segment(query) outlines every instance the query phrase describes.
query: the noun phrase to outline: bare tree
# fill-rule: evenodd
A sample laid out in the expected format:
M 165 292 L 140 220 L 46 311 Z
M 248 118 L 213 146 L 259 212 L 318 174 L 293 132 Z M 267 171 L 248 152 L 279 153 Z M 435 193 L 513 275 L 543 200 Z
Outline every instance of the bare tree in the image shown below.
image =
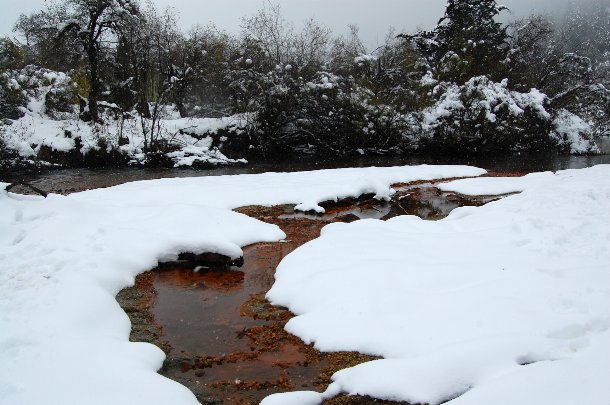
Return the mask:
M 331 30 L 327 27 L 321 25 L 311 18 L 306 21 L 303 29 L 299 32 L 294 34 L 291 42 L 292 56 L 292 60 L 302 67 L 307 66 L 317 66 L 321 65 L 326 61 L 328 56 Z
M 242 28 L 245 39 L 251 41 L 256 42 L 268 56 L 273 64 L 279 64 L 286 60 L 288 56 L 293 29 L 292 25 L 288 24 L 281 14 L 281 8 L 279 4 L 274 4 L 270 2 L 266 2 L 263 7 L 253 16 L 242 19 Z
M 354 60 L 357 57 L 367 53 L 367 49 L 359 36 L 359 27 L 353 24 L 348 26 L 349 31 L 347 35 L 342 35 L 334 40 L 331 51 L 331 63 L 333 70 L 343 73 L 347 72 L 352 68 Z

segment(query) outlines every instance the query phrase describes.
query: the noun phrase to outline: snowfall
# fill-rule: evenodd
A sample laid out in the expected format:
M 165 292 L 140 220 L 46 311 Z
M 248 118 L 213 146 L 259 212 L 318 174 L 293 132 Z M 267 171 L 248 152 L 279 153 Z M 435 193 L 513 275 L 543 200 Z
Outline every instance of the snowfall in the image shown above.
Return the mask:
M 609 404 L 610 397 L 610 165 L 586 169 L 532 174 L 522 178 L 474 178 L 443 183 L 441 189 L 472 195 L 511 195 L 479 208 L 459 208 L 443 221 L 427 222 L 411 216 L 328 225 L 319 238 L 296 250 L 281 263 L 268 298 L 275 304 L 288 306 L 297 316 L 287 324 L 287 330 L 325 351 L 354 350 L 383 357 L 337 373 L 327 391 L 277 394 L 264 399 L 263 404 L 317 404 L 340 393 L 368 395 L 379 398 L 438 404 L 450 400 L 450 404 Z M 192 392 L 156 373 L 165 358 L 161 350 L 149 344 L 128 342 L 131 322 L 113 298 L 120 289 L 133 284 L 135 275 L 155 267 L 159 261 L 174 260 L 180 252 L 216 252 L 235 258 L 242 254 L 241 247 L 256 242 L 282 240 L 286 235 L 277 227 L 232 211 L 236 207 L 251 205 L 299 204 L 301 208 L 323 210 L 317 203 L 373 192 L 380 200 L 392 196 L 391 184 L 420 180 L 480 176 L 486 171 L 466 166 L 419 166 L 407 167 L 352 169 L 145 181 L 64 196 L 34 197 L 0 192 L 0 404 L 114 404 L 198 404 Z

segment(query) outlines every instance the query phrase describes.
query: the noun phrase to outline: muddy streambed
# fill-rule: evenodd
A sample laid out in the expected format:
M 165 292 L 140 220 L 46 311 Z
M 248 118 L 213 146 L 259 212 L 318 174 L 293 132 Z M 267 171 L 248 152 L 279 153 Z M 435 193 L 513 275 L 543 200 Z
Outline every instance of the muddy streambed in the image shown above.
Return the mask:
M 158 268 L 138 276 L 134 287 L 121 291 L 116 298 L 130 317 L 132 324 L 131 340 L 150 342 L 162 348 L 168 356 L 160 373 L 188 387 L 202 404 L 256 404 L 272 393 L 299 390 L 325 391 L 333 372 L 374 359 L 370 356 L 357 353 L 322 353 L 285 332 L 284 325 L 293 315 L 286 309 L 270 305 L 265 299 L 265 294 L 273 285 L 275 268 L 285 256 L 301 245 L 319 236 L 322 227 L 333 222 L 349 222 L 365 218 L 388 219 L 395 216 L 408 214 L 431 220 L 442 219 L 458 206 L 486 204 L 494 198 L 472 198 L 441 192 L 431 183 L 422 182 L 395 186 L 398 191 L 390 203 L 382 203 L 365 196 L 359 199 L 325 206 L 327 212 L 322 216 L 294 212 L 294 206 L 262 207 L 244 207 L 238 211 L 266 222 L 277 224 L 287 235 L 286 240 L 275 243 L 260 243 L 245 247 L 243 265 L 239 267 L 228 264 L 185 261 L 179 263 L 161 264 Z M 386 402 L 360 397 L 339 397 L 326 404 L 377 404 Z

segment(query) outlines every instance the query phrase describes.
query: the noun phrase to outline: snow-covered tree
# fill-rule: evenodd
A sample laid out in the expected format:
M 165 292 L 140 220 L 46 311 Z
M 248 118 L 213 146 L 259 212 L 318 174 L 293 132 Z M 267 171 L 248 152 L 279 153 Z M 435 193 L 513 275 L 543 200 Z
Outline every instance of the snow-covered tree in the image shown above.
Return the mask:
M 101 61 L 103 50 L 108 46 L 109 42 L 114 43 L 118 33 L 126 23 L 138 15 L 138 5 L 136 0 L 63 0 L 63 2 L 47 4 L 47 9 L 37 14 L 40 18 L 55 23 L 52 27 L 53 33 L 57 33 L 56 39 L 69 38 L 79 44 L 84 54 L 88 69 L 89 89 L 87 108 L 83 118 L 95 120 L 99 120 L 98 103 L 102 96 Z
M 18 19 L 14 27 L 15 31 L 25 38 L 26 58 L 28 64 L 32 64 L 57 71 L 66 71 L 77 68 L 81 65 L 83 57 L 82 47 L 75 36 L 60 35 L 65 23 L 66 4 L 47 3 L 48 7 L 42 10 L 26 15 L 22 14 Z
M 7 37 L 0 37 L 0 70 L 22 68 L 25 64 L 27 54 L 27 50 L 25 46 L 14 40 Z
M 403 37 L 414 42 L 433 70 L 436 76 L 441 80 L 463 83 L 475 76 L 486 75 L 494 79 L 502 79 L 504 63 L 508 50 L 506 27 L 494 19 L 506 8 L 497 4 L 495 0 L 449 0 L 447 4 L 444 17 L 440 19 L 435 29 L 431 31 L 421 31 L 413 35 L 403 35 Z

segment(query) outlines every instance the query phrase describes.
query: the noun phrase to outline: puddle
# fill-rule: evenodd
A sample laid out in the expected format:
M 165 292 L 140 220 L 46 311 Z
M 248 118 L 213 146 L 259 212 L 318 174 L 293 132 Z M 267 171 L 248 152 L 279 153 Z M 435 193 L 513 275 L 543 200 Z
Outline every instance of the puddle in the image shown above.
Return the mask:
M 331 204 L 322 215 L 304 212 L 295 212 L 291 207 L 287 207 L 284 213 L 279 216 L 279 220 L 294 219 L 306 219 L 330 222 L 343 221 L 347 222 L 362 219 L 374 219 L 385 220 L 402 215 L 413 215 L 428 220 L 438 220 L 446 217 L 455 209 L 462 206 L 480 206 L 500 198 L 496 196 L 468 197 L 441 191 L 431 183 L 425 183 L 414 185 L 407 185 L 395 188 L 396 193 L 389 202 L 378 201 L 373 198 L 365 199 L 354 204 L 345 205 L 341 204 L 337 205 Z
M 414 215 L 426 220 L 439 220 L 445 218 L 455 209 L 464 206 L 481 206 L 490 202 L 497 200 L 502 197 L 494 196 L 487 196 L 469 197 L 447 192 L 443 192 L 430 183 L 420 185 L 400 187 L 396 188 L 397 192 L 390 203 L 391 209 L 389 213 L 381 219 L 385 220 L 400 215 Z
M 284 325 L 293 316 L 286 309 L 273 307 L 264 300 L 264 293 L 273 285 L 275 268 L 284 257 L 300 245 L 318 236 L 321 229 L 327 222 L 316 219 L 278 219 L 289 207 L 262 208 L 250 207 L 240 211 L 264 220 L 277 223 L 287 234 L 287 242 L 255 244 L 244 249 L 244 263 L 242 267 L 228 266 L 213 266 L 194 272 L 183 267 L 167 267 L 148 273 L 154 295 L 148 310 L 161 332 L 157 338 L 168 354 L 162 374 L 183 384 L 193 391 L 202 404 L 255 404 L 271 393 L 300 389 L 322 390 L 328 382 L 328 377 L 343 364 L 357 364 L 372 357 L 349 353 L 339 354 L 322 354 L 284 331 Z
M 237 318 L 231 314 L 239 313 L 240 305 L 249 298 L 248 289 L 243 288 L 245 273 L 241 271 L 216 269 L 197 272 L 178 269 L 168 269 L 154 273 L 153 284 L 156 295 L 152 313 L 154 318 L 163 328 L 163 334 L 174 350 L 187 355 L 205 351 L 208 355 L 217 356 L 226 355 L 227 348 L 231 347 L 246 350 L 248 346 L 238 345 L 240 340 L 235 341 L 239 332 L 246 328 L 259 324 L 255 320 L 245 317 Z
M 272 307 L 263 297 L 273 284 L 275 268 L 284 257 L 299 246 L 319 236 L 321 228 L 328 223 L 340 221 L 347 222 L 367 218 L 386 219 L 399 215 L 409 214 L 432 220 L 441 219 L 460 205 L 483 205 L 493 199 L 472 199 L 441 192 L 430 183 L 399 186 L 392 201 L 385 203 L 365 198 L 350 203 L 326 204 L 326 213 L 320 216 L 304 213 L 295 213 L 292 206 L 242 208 L 237 210 L 266 222 L 278 224 L 287 235 L 286 242 L 256 244 L 245 248 L 243 266 L 215 265 L 204 267 L 167 265 L 139 276 L 134 288 L 124 290 L 116 297 L 133 321 L 132 340 L 148 341 L 161 347 L 167 352 L 167 359 L 160 373 L 190 388 L 202 404 L 224 404 L 233 405 L 256 404 L 272 393 L 307 389 L 323 392 L 335 371 L 375 359 L 370 356 L 354 353 L 321 353 L 285 332 L 284 325 L 293 315 L 284 308 Z M 327 404 L 353 404 L 386 403 L 358 397 L 338 397 Z

